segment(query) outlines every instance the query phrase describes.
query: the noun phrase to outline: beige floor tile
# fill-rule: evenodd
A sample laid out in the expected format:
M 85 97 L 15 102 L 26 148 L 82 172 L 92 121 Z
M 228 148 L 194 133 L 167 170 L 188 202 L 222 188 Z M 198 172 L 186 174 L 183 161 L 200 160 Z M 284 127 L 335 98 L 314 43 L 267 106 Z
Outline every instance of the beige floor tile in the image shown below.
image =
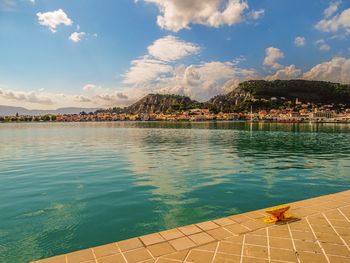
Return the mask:
M 290 250 L 281 249 L 275 248 L 271 248 L 270 251 L 270 256 L 271 260 L 275 260 L 293 262 L 297 262 L 297 258 L 295 252 L 296 251 Z
M 350 237 L 350 227 L 346 228 L 342 227 L 335 227 L 336 230 L 339 235 L 346 237 Z
M 319 245 L 316 241 L 314 242 L 298 240 L 294 240 L 294 243 L 298 252 L 303 251 L 305 251 L 317 253 L 322 253 L 322 251 Z
M 268 263 L 269 261 L 265 259 L 254 258 L 252 257 L 243 257 L 243 261 L 241 262 L 246 263 Z
M 68 263 L 78 263 L 90 260 L 94 260 L 94 258 L 93 254 L 92 249 L 86 249 L 84 250 L 83 250 L 67 254 L 67 257 Z
M 97 259 L 97 263 L 126 263 L 126 262 L 123 256 L 121 255 L 123 254 L 116 254 L 112 255 L 104 257 Z
M 252 230 L 250 230 L 246 227 L 240 224 L 236 223 L 237 224 L 233 224 L 231 225 L 225 226 L 225 229 L 229 230 L 230 232 L 238 235 L 241 234 L 250 232 Z
M 170 240 L 182 237 L 185 235 L 182 232 L 177 229 L 170 229 L 172 230 L 168 230 L 160 232 L 160 235 L 166 240 Z
M 250 234 L 246 234 L 245 241 L 246 244 L 256 245 L 267 246 L 267 237 L 265 236 Z
M 233 234 L 223 228 L 221 228 L 223 227 L 207 231 L 207 233 L 213 237 L 214 238 L 218 240 L 221 240 L 229 237 Z
M 182 233 L 186 235 L 190 235 L 198 233 L 202 231 L 202 230 L 195 225 L 190 225 L 186 226 L 177 228 L 182 232 Z
M 256 230 L 252 232 L 251 233 L 251 234 L 258 235 L 267 236 L 267 232 L 266 229 L 258 229 L 260 230 Z
M 267 247 L 258 246 L 248 245 L 244 245 L 244 256 L 250 257 L 254 257 L 263 259 L 267 259 L 268 257 L 268 251 Z
M 159 243 L 166 241 L 165 240 L 160 234 L 156 233 L 152 234 L 151 234 L 143 236 L 140 237 L 141 241 L 147 246 Z
M 66 263 L 66 256 L 64 255 L 60 255 L 62 256 L 57 256 L 41 260 L 40 260 L 37 262 L 44 263 Z
M 243 238 L 244 236 L 242 235 L 238 235 L 240 236 L 232 236 L 225 239 L 226 242 L 237 243 L 242 244 L 243 242 Z
M 236 244 L 223 241 L 221 243 L 220 241 L 217 252 L 224 253 L 228 254 L 241 255 L 242 251 L 242 244 Z
M 268 232 L 270 237 L 285 238 L 290 238 L 290 234 L 288 230 L 276 227 L 272 227 L 274 228 L 269 228 Z
M 151 254 L 149 253 L 147 249 L 143 248 L 140 248 L 135 250 L 129 251 L 124 253 L 125 258 L 126 258 L 128 263 L 134 263 L 144 261 L 152 258 Z
M 349 222 L 344 219 L 345 220 L 330 220 L 333 227 L 339 227 L 348 228 L 349 230 L 350 226 L 350 222 Z
M 301 220 L 290 223 L 289 224 L 291 230 L 294 231 L 311 231 L 311 230 L 307 222 L 305 222 L 307 221 L 303 219 Z
M 206 233 L 205 232 L 201 232 L 193 235 L 188 236 L 190 239 L 198 245 L 201 245 L 216 241 L 215 240 L 215 239 Z
M 149 246 L 147 248 L 151 253 L 154 257 L 157 257 L 168 254 L 175 252 L 175 250 L 169 243 L 165 242 L 163 243 L 161 243 Z
M 170 254 L 162 256 L 162 258 L 163 258 L 179 261 L 183 261 L 186 257 L 189 251 L 190 250 L 184 250 L 182 251 L 181 251 Z
M 317 233 L 334 233 L 334 232 L 333 228 L 329 225 L 325 226 L 327 225 L 323 225 L 317 226 L 313 225 L 312 227 L 314 232 Z
M 219 225 L 211 221 L 207 221 L 207 222 L 198 223 L 197 226 L 201 228 L 202 230 L 206 231 L 218 228 L 219 226 Z
M 218 242 L 213 242 L 211 243 L 197 247 L 196 249 L 203 250 L 211 251 L 215 251 L 218 245 Z
M 339 245 L 343 244 L 343 243 L 338 236 L 334 233 L 335 234 L 323 233 L 316 233 L 317 238 L 323 243 L 326 243 L 341 244 Z
M 312 262 L 319 263 L 327 263 L 327 261 L 324 255 L 320 253 L 301 252 L 300 252 L 298 254 L 300 261 L 300 263 L 314 263 Z
M 118 242 L 117 244 L 121 251 L 126 251 L 138 248 L 143 247 L 143 245 L 141 241 L 137 238 L 133 238 L 131 239 L 130 239 Z
M 251 220 L 252 219 L 248 217 L 243 215 L 233 215 L 235 216 L 230 216 L 229 218 L 234 221 L 238 223 L 243 223 L 243 222 Z
M 325 243 L 322 243 L 322 246 L 325 251 L 327 255 L 332 255 L 341 256 L 350 257 L 350 252 L 348 248 L 346 246 L 342 245 L 337 245 Z
M 104 246 L 95 247 L 94 246 L 93 251 L 97 259 L 98 258 L 103 257 L 111 255 L 118 254 L 120 251 L 116 243 L 110 243 L 112 244 L 102 245 Z
M 241 259 L 241 257 L 236 255 L 232 255 L 217 253 L 214 258 L 213 263 L 240 263 Z
M 179 261 L 177 261 L 169 259 L 164 258 L 160 258 L 155 262 L 160 263 L 179 263 Z
M 270 247 L 276 248 L 293 249 L 293 244 L 291 239 L 285 239 L 273 237 L 269 237 L 269 243 Z
M 301 240 L 314 241 L 315 239 L 314 234 L 312 232 L 304 231 L 292 231 L 292 236 L 294 240 Z
M 330 263 L 350 263 L 350 258 L 346 258 L 337 256 L 328 256 Z
M 243 222 L 241 225 L 250 229 L 251 230 L 256 230 L 261 228 L 269 226 L 267 224 L 262 222 L 263 221 L 255 220 L 251 220 L 249 221 Z
M 236 222 L 228 218 L 223 218 L 219 219 L 213 220 L 213 222 L 221 226 L 225 226 L 236 223 Z
M 178 251 L 191 248 L 196 246 L 196 245 L 192 240 L 187 237 L 183 237 L 174 240 L 170 240 L 169 243 Z
M 214 254 L 213 252 L 203 251 L 195 250 L 191 250 L 193 251 L 190 251 L 188 256 L 187 257 L 185 262 L 202 263 L 211 263 L 213 258 Z

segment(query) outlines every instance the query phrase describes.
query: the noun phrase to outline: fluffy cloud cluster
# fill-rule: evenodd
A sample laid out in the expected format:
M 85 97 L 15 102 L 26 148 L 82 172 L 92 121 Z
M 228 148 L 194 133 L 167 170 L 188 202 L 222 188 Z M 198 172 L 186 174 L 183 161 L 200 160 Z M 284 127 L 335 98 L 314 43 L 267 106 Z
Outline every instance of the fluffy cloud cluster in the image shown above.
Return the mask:
M 189 96 L 198 100 L 205 100 L 215 95 L 225 92 L 228 86 L 227 82 L 233 83 L 233 80 L 242 80 L 256 75 L 254 70 L 245 70 L 237 67 L 238 61 L 232 61 L 222 62 L 218 61 L 187 65 L 183 64 L 181 60 L 186 57 L 192 55 L 197 55 L 200 51 L 200 47 L 193 43 L 183 41 L 173 36 L 168 36 L 157 40 L 147 48 L 148 53 L 142 57 L 131 62 L 131 66 L 127 72 L 123 75 L 123 83 L 131 86 L 139 90 L 145 94 L 151 92 L 179 94 Z
M 193 0 L 189 1 L 179 0 L 142 0 L 146 2 L 154 4 L 158 7 L 160 14 L 157 18 L 157 24 L 164 29 L 176 32 L 182 29 L 189 28 L 191 24 L 200 24 L 213 27 L 219 27 L 223 25 L 232 25 L 241 22 L 243 19 L 243 12 L 248 9 L 248 4 L 246 0 Z M 261 11 L 252 16 L 258 18 L 262 16 Z
M 20 102 L 30 103 L 48 105 L 52 105 L 53 103 L 52 99 L 46 96 L 41 95 L 34 92 L 26 92 L 9 90 L 1 89 L 0 87 L 0 97 L 11 101 Z
M 295 46 L 299 47 L 303 47 L 304 46 L 306 41 L 305 37 L 299 37 L 301 36 L 297 37 L 296 37 L 294 41 Z
M 156 40 L 153 44 L 148 47 L 148 53 L 156 59 L 163 61 L 175 61 L 192 54 L 196 54 L 200 51 L 200 47 L 192 43 L 183 41 L 173 36 L 168 36 L 163 38 Z
M 276 73 L 272 75 L 266 77 L 267 80 L 281 80 L 296 79 L 301 77 L 302 75 L 302 70 L 295 67 L 297 66 L 293 65 L 290 65 L 276 71 Z
M 133 84 L 137 85 L 156 80 L 162 76 L 171 74 L 173 71 L 173 66 L 172 62 L 180 60 L 187 56 L 199 53 L 200 48 L 196 45 L 192 43 L 183 41 L 173 36 L 168 36 L 157 40 L 152 44 L 148 48 L 148 54 L 138 59 L 132 61 L 130 69 L 122 76 L 124 77 L 123 84 Z
M 324 11 L 324 16 L 327 18 L 331 16 L 336 12 L 338 11 L 338 8 L 341 3 L 341 1 L 335 1 L 331 2 L 329 6 Z
M 265 55 L 265 58 L 263 64 L 267 66 L 269 66 L 275 69 L 281 68 L 282 67 L 277 61 L 283 58 L 284 58 L 284 53 L 279 49 L 274 47 L 270 47 L 265 50 L 266 57 Z
M 76 43 L 82 40 L 82 38 L 87 34 L 84 32 L 73 32 L 69 37 L 69 38 L 72 42 Z
M 330 32 L 334 33 L 339 31 L 340 30 L 345 30 L 345 32 L 350 33 L 350 8 L 349 8 L 336 15 L 332 17 L 327 17 L 318 22 L 315 27 L 319 30 L 325 32 Z M 336 12 L 337 8 L 333 7 L 332 11 L 327 12 L 326 11 L 327 15 L 331 16 L 333 11 Z
M 350 59 L 347 59 L 343 57 L 335 57 L 329 61 L 319 64 L 313 67 L 312 69 L 305 73 L 303 77 L 306 79 L 315 80 L 319 80 L 335 82 L 350 83 Z
M 55 11 L 42 13 L 40 12 L 37 13 L 38 20 L 40 24 L 49 28 L 53 33 L 56 32 L 57 27 L 62 24 L 63 25 L 69 26 L 73 24 L 73 22 L 62 9 L 60 9 Z
M 329 44 L 328 45 L 324 39 L 319 39 L 321 40 L 317 40 L 315 43 L 315 44 L 321 52 L 322 51 L 329 51 L 331 48 Z

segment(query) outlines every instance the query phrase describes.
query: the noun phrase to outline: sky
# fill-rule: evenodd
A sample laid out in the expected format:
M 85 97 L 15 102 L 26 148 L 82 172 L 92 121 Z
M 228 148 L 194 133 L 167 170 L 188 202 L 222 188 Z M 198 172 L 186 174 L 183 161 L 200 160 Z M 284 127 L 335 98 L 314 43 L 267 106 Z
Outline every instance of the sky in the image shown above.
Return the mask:
M 306 79 L 350 83 L 350 0 L 344 0 L 148 0 L 0 0 L 0 105 L 21 106 L 30 109 L 53 109 L 64 107 L 102 108 L 127 106 L 149 93 L 162 93 L 184 95 L 203 102 L 218 94 L 224 94 L 234 89 L 242 81 L 252 79 Z

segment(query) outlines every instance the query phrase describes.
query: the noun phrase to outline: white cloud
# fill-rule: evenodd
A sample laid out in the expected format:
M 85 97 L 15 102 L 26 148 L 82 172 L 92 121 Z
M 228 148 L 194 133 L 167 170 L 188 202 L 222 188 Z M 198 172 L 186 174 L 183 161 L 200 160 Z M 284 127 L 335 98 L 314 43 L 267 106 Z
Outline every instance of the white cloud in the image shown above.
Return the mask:
M 172 31 L 177 32 L 182 29 L 189 28 L 191 24 L 200 24 L 212 27 L 219 27 L 225 25 L 232 25 L 241 22 L 243 19 L 243 14 L 246 9 L 248 9 L 248 5 L 246 0 L 193 0 L 189 1 L 181 0 L 142 0 L 146 2 L 154 4 L 158 7 L 160 14 L 157 18 L 157 23 L 161 28 Z
M 82 102 L 84 103 L 91 102 L 91 99 L 85 96 L 81 95 L 78 95 L 74 96 L 74 99 L 78 102 Z
M 37 13 L 38 20 L 40 24 L 49 28 L 53 33 L 56 32 L 57 26 L 62 25 L 60 24 L 64 25 L 69 26 L 73 24 L 73 22 L 62 9 L 60 9 L 55 11 L 42 13 L 40 12 Z
M 315 43 L 315 44 L 321 52 L 322 51 L 329 51 L 331 48 L 329 44 L 327 44 L 325 40 L 321 39 L 319 41 L 318 39 Z
M 91 91 L 97 89 L 95 88 L 99 88 L 94 84 L 86 84 L 83 88 L 84 91 Z
M 265 10 L 264 9 L 260 9 L 258 10 L 251 10 L 253 11 L 249 12 L 248 17 L 254 20 L 257 20 L 263 18 L 265 14 Z
M 271 67 L 277 69 L 282 67 L 277 61 L 283 58 L 284 58 L 284 53 L 279 49 L 274 47 L 270 47 L 265 50 L 266 55 L 263 64 Z
M 72 42 L 76 43 L 82 40 L 82 38 L 87 34 L 84 32 L 73 32 L 69 37 L 69 38 Z
M 23 102 L 39 104 L 49 105 L 53 104 L 53 102 L 49 97 L 38 94 L 34 92 L 26 92 L 9 90 L 1 89 L 0 87 L 0 96 L 1 98 L 9 100 L 19 102 Z
M 304 46 L 306 41 L 305 37 L 303 37 L 299 36 L 295 38 L 294 42 L 295 46 L 300 47 Z
M 131 62 L 131 66 L 129 70 L 122 76 L 124 77 L 123 84 L 141 84 L 147 82 L 156 80 L 163 74 L 167 74 L 173 72 L 173 67 L 164 62 L 154 59 L 153 59 L 148 56 L 144 56 Z
M 162 77 L 172 75 L 174 68 L 174 63 L 183 58 L 190 55 L 196 54 L 200 51 L 200 47 L 193 43 L 184 41 L 174 36 L 166 36 L 166 37 L 158 39 L 147 48 L 148 52 L 147 54 L 131 62 L 131 66 L 127 72 L 123 76 L 123 84 L 140 85 L 149 82 L 156 82 Z
M 302 70 L 295 67 L 297 66 L 293 65 L 289 65 L 291 66 L 287 66 L 279 70 L 273 75 L 267 76 L 266 79 L 269 80 L 285 80 L 294 79 L 298 78 L 302 76 Z
M 327 18 L 331 16 L 336 12 L 338 11 L 338 8 L 341 3 L 341 1 L 333 1 L 332 3 L 331 1 L 327 9 L 324 10 L 324 16 Z
M 150 55 L 157 59 L 164 61 L 175 61 L 192 54 L 196 54 L 200 51 L 200 47 L 192 43 L 183 41 L 178 38 L 174 36 L 167 36 L 156 40 L 153 44 L 148 47 L 148 51 Z
M 350 8 L 345 10 L 341 13 L 336 15 L 331 18 L 327 19 L 324 19 L 318 22 L 315 27 L 319 30 L 321 31 L 334 33 L 342 29 L 343 29 L 348 33 L 350 33 Z
M 350 59 L 349 59 L 342 57 L 335 57 L 329 61 L 319 64 L 315 66 L 303 75 L 305 79 L 315 80 L 319 80 L 335 82 L 350 83 Z

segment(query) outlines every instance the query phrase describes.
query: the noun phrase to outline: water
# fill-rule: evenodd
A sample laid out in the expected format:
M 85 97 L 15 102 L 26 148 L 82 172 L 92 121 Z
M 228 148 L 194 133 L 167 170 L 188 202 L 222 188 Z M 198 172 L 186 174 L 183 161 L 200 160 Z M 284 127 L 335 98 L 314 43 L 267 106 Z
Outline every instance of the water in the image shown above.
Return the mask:
M 350 188 L 350 125 L 332 124 L 270 124 L 224 123 L 87 123 L 42 124 L 0 124 L 0 262 L 24 262 L 132 237 L 165 229 L 311 197 L 336 192 Z

